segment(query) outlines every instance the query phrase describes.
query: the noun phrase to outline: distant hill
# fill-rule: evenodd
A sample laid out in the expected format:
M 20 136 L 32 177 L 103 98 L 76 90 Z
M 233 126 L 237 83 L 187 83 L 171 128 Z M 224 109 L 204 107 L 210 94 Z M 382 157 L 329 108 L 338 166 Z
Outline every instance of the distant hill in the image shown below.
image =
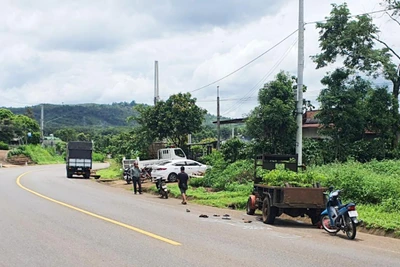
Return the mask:
M 84 128 L 88 127 L 93 128 L 118 127 L 125 127 L 134 126 L 134 122 L 127 123 L 126 119 L 130 116 L 134 115 L 132 108 L 137 104 L 133 101 L 130 103 L 125 102 L 108 104 L 89 104 L 67 105 L 62 105 L 44 104 L 44 119 L 45 129 L 53 129 L 51 130 L 67 127 L 80 128 Z M 27 114 L 27 108 L 31 108 L 34 116 L 37 121 L 40 122 L 41 112 L 41 106 L 39 105 L 21 108 L 7 108 L 15 114 Z M 213 121 L 217 119 L 215 115 L 207 114 L 205 117 L 205 125 L 213 125 Z M 228 118 L 220 118 L 224 120 Z
M 90 104 L 68 105 L 60 105 L 44 104 L 44 118 L 45 128 L 80 127 L 78 128 L 87 127 L 129 126 L 134 124 L 126 121 L 127 117 L 132 116 L 133 112 L 132 108 L 137 104 L 133 101 L 131 103 L 121 102 L 123 103 L 103 104 Z M 35 118 L 40 123 L 41 111 L 41 106 L 39 105 L 21 108 L 8 108 L 15 114 L 27 114 L 27 108 L 31 108 Z

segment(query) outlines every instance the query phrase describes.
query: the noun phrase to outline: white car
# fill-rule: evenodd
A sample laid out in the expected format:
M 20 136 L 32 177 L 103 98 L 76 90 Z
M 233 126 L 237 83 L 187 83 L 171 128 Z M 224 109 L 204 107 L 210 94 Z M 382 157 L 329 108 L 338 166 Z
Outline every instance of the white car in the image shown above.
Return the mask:
M 166 161 L 160 164 L 153 166 L 151 174 L 153 181 L 160 176 L 164 180 L 171 182 L 177 181 L 177 174 L 181 172 L 180 170 L 181 166 L 185 166 L 185 171 L 189 176 L 194 173 L 199 172 L 205 172 L 209 166 L 205 165 L 193 160 L 186 159 L 184 160 L 176 160 Z

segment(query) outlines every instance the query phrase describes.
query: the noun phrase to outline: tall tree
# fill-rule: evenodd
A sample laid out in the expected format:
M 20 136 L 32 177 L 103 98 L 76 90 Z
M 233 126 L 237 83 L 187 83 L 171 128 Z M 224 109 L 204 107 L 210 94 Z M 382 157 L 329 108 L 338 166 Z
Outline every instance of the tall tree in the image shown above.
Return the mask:
M 297 128 L 295 118 L 295 100 L 293 94 L 293 87 L 296 82 L 295 78 L 281 71 L 276 77 L 276 79 L 266 84 L 260 89 L 258 97 L 259 105 L 250 113 L 249 117 L 246 121 L 246 125 L 249 135 L 254 138 L 261 144 L 259 150 L 268 153 L 293 153 L 295 146 L 295 136 Z
M 322 52 L 312 57 L 317 64 L 317 68 L 321 68 L 335 62 L 339 56 L 344 58 L 344 66 L 352 70 L 358 70 L 374 77 L 382 76 L 386 79 L 392 82 L 392 110 L 393 123 L 391 129 L 393 138 L 392 143 L 393 147 L 397 146 L 397 134 L 399 130 L 399 104 L 400 76 L 399 69 L 392 57 L 396 57 L 400 61 L 400 55 L 385 42 L 379 38 L 379 29 L 373 22 L 369 15 L 362 15 L 352 18 L 346 3 L 341 5 L 332 4 L 333 8 L 326 22 L 317 23 L 317 27 L 320 31 L 319 41 Z M 392 4 L 398 1 L 389 1 Z
M 188 133 L 189 134 L 200 132 L 206 111 L 196 105 L 196 99 L 191 97 L 191 93 L 180 94 L 171 95 L 168 100 L 159 102 L 154 106 L 150 106 L 138 105 L 134 107 L 137 114 L 131 118 L 140 124 L 140 131 L 151 139 L 168 139 L 175 145 L 182 148 L 186 147 Z
M 350 78 L 351 71 L 347 69 L 337 69 L 329 75 L 325 76 L 320 82 L 327 87 L 320 91 L 318 100 L 321 104 L 321 111 L 316 115 L 320 121 L 322 126 L 321 133 L 326 136 L 330 137 L 332 141 L 336 159 L 341 160 L 345 160 L 348 154 L 348 150 L 354 142 L 362 139 L 367 127 L 366 118 L 365 101 L 368 91 L 371 87 L 369 83 L 360 77 Z

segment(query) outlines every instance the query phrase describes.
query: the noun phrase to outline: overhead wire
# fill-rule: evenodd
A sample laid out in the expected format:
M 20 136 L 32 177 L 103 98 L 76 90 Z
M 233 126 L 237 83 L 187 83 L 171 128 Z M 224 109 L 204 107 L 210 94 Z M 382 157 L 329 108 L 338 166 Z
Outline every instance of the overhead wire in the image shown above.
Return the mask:
M 239 71 L 246 67 L 269 52 L 278 46 L 282 43 L 289 38 L 299 30 L 297 29 L 291 33 L 273 46 L 267 50 L 262 53 L 258 56 L 240 67 L 237 69 L 219 79 L 206 85 L 200 87 L 191 91 L 189 91 L 190 93 L 195 92 L 210 86 L 215 84 L 225 79 Z
M 256 89 L 259 89 L 260 85 L 260 84 L 264 83 L 266 79 L 271 76 L 274 72 L 288 55 L 298 41 L 297 37 L 294 41 L 281 57 L 272 67 L 254 86 L 241 98 L 237 102 L 232 105 L 226 110 L 224 112 L 222 115 L 226 116 L 228 113 L 237 108 L 237 106 L 248 100 L 249 98 L 253 97 L 252 95 Z

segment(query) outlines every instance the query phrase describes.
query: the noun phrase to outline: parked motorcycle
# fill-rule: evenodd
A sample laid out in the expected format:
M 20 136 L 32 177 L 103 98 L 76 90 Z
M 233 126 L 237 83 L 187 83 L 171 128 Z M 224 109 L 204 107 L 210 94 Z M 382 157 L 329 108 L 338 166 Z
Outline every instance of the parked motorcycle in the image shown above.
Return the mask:
M 126 167 L 128 168 L 124 168 L 123 173 L 124 179 L 128 185 L 129 184 L 132 182 L 131 172 L 130 171 L 130 167 Z
M 163 198 L 168 199 L 168 193 L 169 191 L 165 182 L 162 178 L 163 177 L 158 177 L 155 179 L 156 187 L 162 199 Z
M 339 196 L 342 190 L 335 190 L 331 187 L 329 191 L 324 193 L 327 197 L 327 203 L 326 208 L 321 214 L 321 223 L 324 230 L 331 234 L 336 234 L 341 230 L 346 234 L 349 239 L 354 239 L 356 235 L 356 227 L 359 223 L 358 218 L 357 220 L 358 214 L 356 210 L 356 206 L 354 203 L 350 203 L 343 205 L 341 201 Z

